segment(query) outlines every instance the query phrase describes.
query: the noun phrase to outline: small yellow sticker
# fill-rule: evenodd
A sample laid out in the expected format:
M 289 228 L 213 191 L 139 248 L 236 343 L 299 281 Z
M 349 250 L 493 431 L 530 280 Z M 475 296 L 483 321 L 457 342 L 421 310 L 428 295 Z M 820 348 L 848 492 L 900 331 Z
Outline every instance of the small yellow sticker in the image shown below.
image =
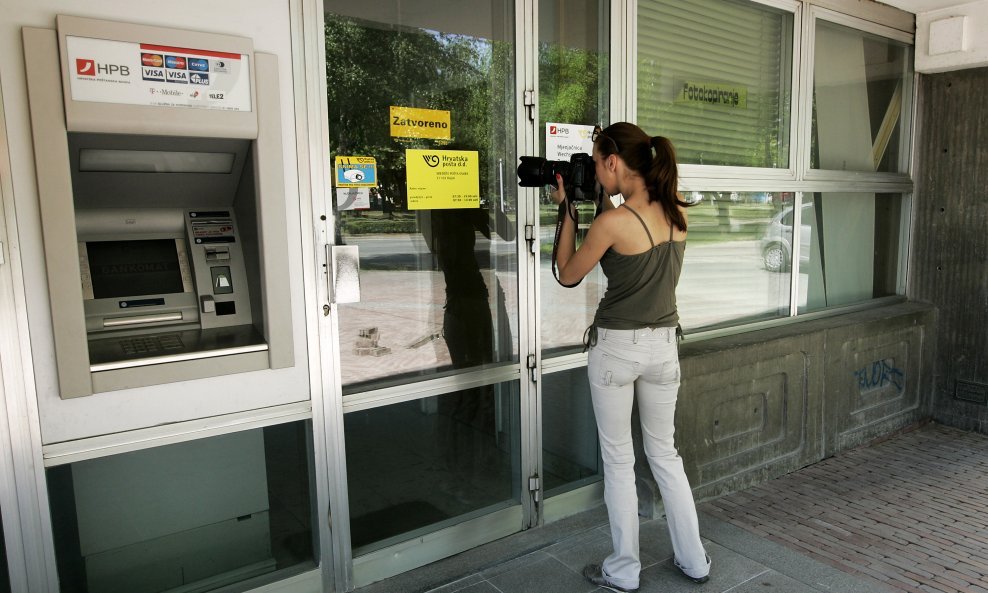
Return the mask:
M 390 106 L 390 136 L 395 137 L 440 139 L 450 139 L 450 111 Z
M 335 156 L 335 169 L 336 173 L 335 184 L 336 188 L 359 187 L 377 187 L 377 179 L 376 160 L 372 157 L 356 156 Z
M 479 156 L 477 151 L 406 149 L 408 210 L 476 208 L 480 206 L 479 187 Z

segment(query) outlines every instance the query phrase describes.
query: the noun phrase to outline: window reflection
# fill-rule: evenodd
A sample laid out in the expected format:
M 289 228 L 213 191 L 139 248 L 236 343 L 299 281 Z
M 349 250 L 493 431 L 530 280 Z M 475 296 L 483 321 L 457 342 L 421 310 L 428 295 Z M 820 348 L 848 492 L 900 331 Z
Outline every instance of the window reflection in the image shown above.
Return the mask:
M 344 418 L 352 544 L 356 556 L 467 520 L 517 503 L 520 490 L 519 394 L 517 381 L 480 387 L 346 414 Z
M 308 423 L 296 422 L 73 463 L 46 470 L 59 577 L 62 593 L 153 593 L 176 590 L 205 591 L 253 579 L 276 579 L 279 569 L 313 566 L 317 552 L 313 538 L 310 470 L 311 440 Z
M 791 238 L 791 227 L 786 228 L 785 223 L 794 203 L 794 194 L 782 192 L 693 191 L 683 196 L 695 205 L 688 209 L 688 238 L 683 270 L 677 292 L 677 303 L 683 328 L 687 332 L 741 322 L 785 316 L 789 313 Z

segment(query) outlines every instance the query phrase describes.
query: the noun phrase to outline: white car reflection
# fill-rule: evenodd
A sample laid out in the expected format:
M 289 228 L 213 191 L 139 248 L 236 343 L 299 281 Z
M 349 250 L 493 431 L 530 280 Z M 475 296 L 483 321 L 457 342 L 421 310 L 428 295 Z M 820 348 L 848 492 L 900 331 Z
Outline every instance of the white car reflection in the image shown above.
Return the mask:
M 761 245 L 763 264 L 766 270 L 773 272 L 785 272 L 790 270 L 792 257 L 793 214 L 794 210 L 791 206 L 785 208 L 773 217 L 766 230 L 761 240 Z M 814 216 L 813 202 L 802 204 L 800 238 L 800 261 L 801 265 L 809 261 L 811 229 L 809 217 Z

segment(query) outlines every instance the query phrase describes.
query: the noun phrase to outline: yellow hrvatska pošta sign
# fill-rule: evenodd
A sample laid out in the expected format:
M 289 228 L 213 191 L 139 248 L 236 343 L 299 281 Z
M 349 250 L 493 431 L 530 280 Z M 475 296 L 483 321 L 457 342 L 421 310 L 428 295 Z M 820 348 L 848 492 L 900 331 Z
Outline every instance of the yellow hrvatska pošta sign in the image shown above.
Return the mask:
M 390 106 L 390 135 L 394 137 L 440 139 L 450 139 L 450 111 Z
M 476 151 L 406 149 L 406 158 L 408 210 L 479 208 L 479 157 Z

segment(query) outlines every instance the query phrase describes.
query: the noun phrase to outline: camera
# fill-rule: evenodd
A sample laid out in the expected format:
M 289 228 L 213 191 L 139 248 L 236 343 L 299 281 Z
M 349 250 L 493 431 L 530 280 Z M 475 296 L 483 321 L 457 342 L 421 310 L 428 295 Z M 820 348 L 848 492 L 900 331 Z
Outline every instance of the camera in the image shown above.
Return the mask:
M 545 185 L 556 186 L 556 174 L 561 175 L 568 198 L 572 200 L 594 200 L 594 188 L 596 183 L 594 162 L 589 154 L 583 153 L 576 153 L 571 156 L 569 161 L 553 161 L 538 157 L 521 156 L 517 172 L 520 187 L 537 187 Z

